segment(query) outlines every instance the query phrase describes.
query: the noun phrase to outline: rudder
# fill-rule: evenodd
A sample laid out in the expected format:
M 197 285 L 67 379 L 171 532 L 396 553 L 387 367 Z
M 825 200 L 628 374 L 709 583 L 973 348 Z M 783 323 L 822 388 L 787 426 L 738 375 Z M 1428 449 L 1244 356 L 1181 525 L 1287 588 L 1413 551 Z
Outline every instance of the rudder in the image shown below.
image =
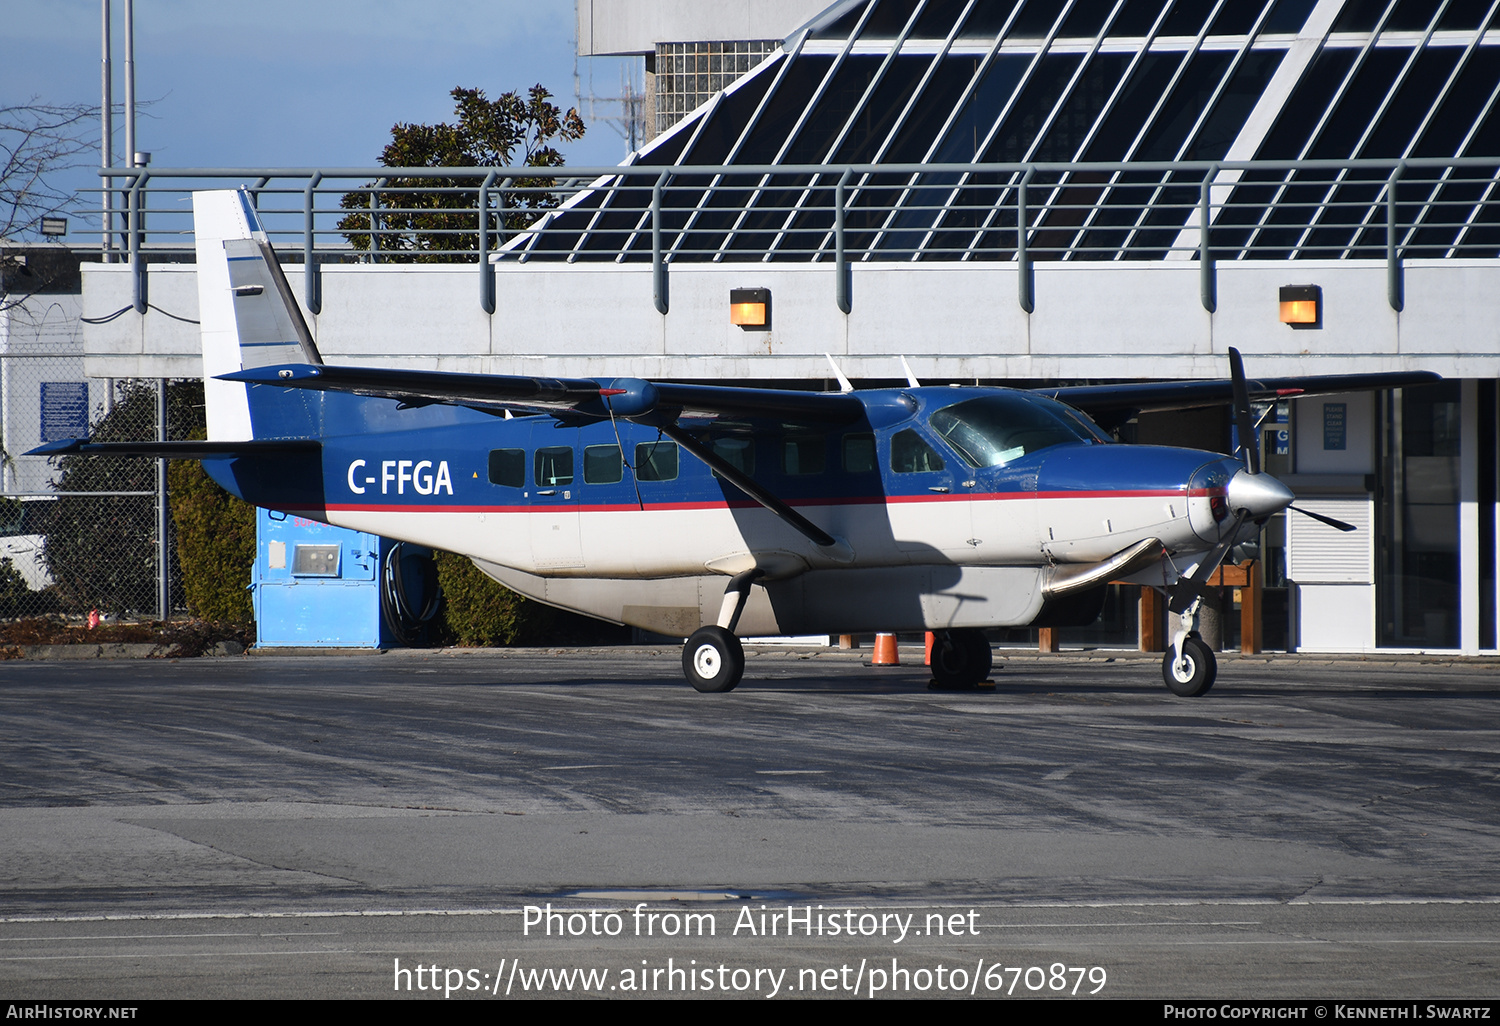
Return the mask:
M 201 331 L 209 439 L 241 442 L 258 437 L 306 436 L 314 431 L 313 414 L 302 395 L 290 408 L 283 402 L 256 404 L 276 407 L 274 417 L 252 416 L 249 389 L 244 383 L 218 380 L 218 376 L 244 369 L 278 364 L 323 363 L 309 329 L 246 193 L 242 189 L 193 193 Z M 274 420 L 272 431 L 259 421 Z

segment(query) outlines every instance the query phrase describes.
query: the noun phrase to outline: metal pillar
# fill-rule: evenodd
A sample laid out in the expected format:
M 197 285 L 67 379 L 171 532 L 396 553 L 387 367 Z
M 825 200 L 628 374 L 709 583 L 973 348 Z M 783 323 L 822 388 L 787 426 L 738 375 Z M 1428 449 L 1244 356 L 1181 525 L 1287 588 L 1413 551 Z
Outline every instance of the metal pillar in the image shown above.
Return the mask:
M 659 176 L 653 188 L 651 209 L 652 237 L 653 295 L 655 306 L 659 313 L 664 315 L 669 312 L 669 283 L 662 242 L 662 198 L 665 175 Z
M 137 314 L 145 314 L 148 305 L 146 272 L 146 263 L 140 251 L 143 231 L 142 208 L 144 202 L 143 191 L 148 175 L 143 172 L 134 178 L 128 197 L 128 212 L 127 216 L 129 257 L 133 281 L 133 305 Z
M 836 303 L 841 312 L 848 315 L 852 310 L 852 290 L 851 271 L 847 255 L 845 237 L 845 201 L 846 187 L 851 175 L 851 170 L 845 170 L 837 184 L 835 192 L 835 232 L 836 254 Z
M 126 139 L 125 152 L 127 167 L 135 167 L 136 140 L 135 133 L 135 83 L 133 18 L 134 0 L 125 0 L 125 23 L 126 45 L 125 72 L 125 123 Z
M 1021 309 L 1028 314 L 1034 313 L 1034 272 L 1028 248 L 1028 234 L 1027 187 L 1032 177 L 1033 170 L 1028 168 L 1022 178 L 1017 191 L 1017 251 L 1016 256 L 1018 272 L 1018 299 Z
M 480 186 L 478 194 L 478 219 L 479 284 L 480 304 L 486 314 L 494 314 L 496 306 L 494 270 L 489 261 L 490 247 L 490 233 L 488 224 L 489 202 L 489 195 L 498 173 L 494 171 L 490 171 Z
M 1388 179 L 1386 190 L 1386 207 L 1387 221 L 1386 230 L 1387 242 L 1386 249 L 1388 280 L 1388 304 L 1392 310 L 1399 313 L 1404 309 L 1404 272 L 1397 244 L 1397 223 L 1396 190 L 1397 181 L 1405 167 L 1404 162 L 1397 166 Z
M 106 168 L 113 167 L 113 124 L 111 30 L 111 0 L 101 0 L 102 23 L 101 28 L 101 157 L 100 166 Z M 102 249 L 105 262 L 113 262 L 113 204 L 112 179 L 106 178 L 103 183 L 102 200 Z
M 321 280 L 315 253 L 315 190 L 323 175 L 319 172 L 312 175 L 304 191 L 304 298 L 309 313 L 315 316 L 321 312 Z
M 157 459 L 157 497 L 158 569 L 158 605 L 162 622 L 169 620 L 171 615 L 169 569 L 169 512 L 167 488 L 167 459 Z M 167 379 L 157 379 L 157 441 L 167 442 Z
M 1205 177 L 1200 186 L 1200 301 L 1204 309 L 1211 314 L 1217 312 L 1216 265 L 1210 245 L 1210 230 L 1212 221 L 1211 198 L 1211 184 L 1218 170 L 1215 166 Z

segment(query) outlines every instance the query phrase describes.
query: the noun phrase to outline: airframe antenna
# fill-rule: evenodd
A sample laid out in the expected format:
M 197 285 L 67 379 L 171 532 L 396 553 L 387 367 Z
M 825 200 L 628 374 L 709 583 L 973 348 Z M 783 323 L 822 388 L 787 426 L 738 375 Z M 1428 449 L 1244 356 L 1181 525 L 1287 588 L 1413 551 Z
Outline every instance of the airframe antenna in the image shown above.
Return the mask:
M 825 356 L 829 363 L 839 383 L 841 393 L 851 393 L 854 389 L 852 384 L 842 372 L 831 355 L 825 352 Z

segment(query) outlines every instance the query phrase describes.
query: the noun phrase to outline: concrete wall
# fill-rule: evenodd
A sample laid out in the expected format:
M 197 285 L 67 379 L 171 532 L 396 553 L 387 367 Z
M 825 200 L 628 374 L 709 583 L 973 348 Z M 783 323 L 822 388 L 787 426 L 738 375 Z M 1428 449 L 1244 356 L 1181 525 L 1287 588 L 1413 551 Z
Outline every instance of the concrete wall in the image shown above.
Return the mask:
M 1200 305 L 1197 264 L 1038 263 L 1034 314 L 1019 308 L 1015 264 L 863 264 L 853 267 L 853 313 L 837 310 L 832 265 L 683 265 L 670 270 L 670 312 L 663 317 L 653 307 L 650 269 L 645 265 L 506 264 L 495 269 L 497 308 L 493 317 L 481 311 L 477 266 L 335 265 L 323 268 L 323 312 L 308 319 L 328 360 L 483 372 L 695 378 L 825 379 L 830 373 L 823 353 L 832 353 L 850 378 L 899 378 L 898 355 L 906 355 L 919 378 L 946 379 L 1217 377 L 1226 374 L 1223 355 L 1230 345 L 1245 353 L 1252 375 L 1343 373 L 1416 368 L 1462 378 L 1500 377 L 1500 262 L 1448 260 L 1407 264 L 1405 311 L 1397 315 L 1386 303 L 1383 262 L 1227 262 L 1219 265 L 1217 313 L 1210 315 Z M 84 328 L 87 374 L 100 377 L 189 376 L 200 373 L 197 327 L 151 311 Z M 84 316 L 108 315 L 131 301 L 130 271 L 121 264 L 84 267 Z M 150 302 L 167 312 L 196 319 L 195 273 L 192 265 L 154 265 L 150 272 Z M 1278 287 L 1312 283 L 1322 286 L 1325 306 L 1321 329 L 1295 330 L 1278 322 Z M 753 333 L 728 324 L 728 292 L 743 287 L 768 287 L 772 293 L 772 331 Z M 300 267 L 286 269 L 295 293 L 303 295 Z
M 643 54 L 653 52 L 656 42 L 782 39 L 830 5 L 832 0 L 647 0 L 576 0 L 578 52 L 579 56 Z

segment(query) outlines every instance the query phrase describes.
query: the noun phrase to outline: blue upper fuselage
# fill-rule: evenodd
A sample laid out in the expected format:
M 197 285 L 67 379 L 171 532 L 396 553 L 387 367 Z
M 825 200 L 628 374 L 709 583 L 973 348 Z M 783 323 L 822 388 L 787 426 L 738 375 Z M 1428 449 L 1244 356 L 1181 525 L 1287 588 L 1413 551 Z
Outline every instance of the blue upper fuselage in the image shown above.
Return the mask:
M 323 441 L 321 460 L 262 457 L 204 461 L 209 472 L 230 490 L 256 504 L 313 512 L 332 509 L 457 511 L 530 508 L 567 503 L 596 510 L 741 505 L 754 502 L 654 427 L 621 419 L 592 420 L 569 414 L 504 417 L 454 405 L 404 407 L 395 400 L 258 385 L 248 389 L 256 438 L 309 437 Z M 1233 466 L 1218 454 L 1194 450 L 1112 444 L 1084 414 L 1053 400 L 1020 390 L 973 387 L 924 387 L 855 392 L 864 415 L 842 423 L 792 423 L 763 418 L 683 418 L 679 425 L 720 457 L 793 506 L 1035 496 L 1060 498 L 1221 493 Z

